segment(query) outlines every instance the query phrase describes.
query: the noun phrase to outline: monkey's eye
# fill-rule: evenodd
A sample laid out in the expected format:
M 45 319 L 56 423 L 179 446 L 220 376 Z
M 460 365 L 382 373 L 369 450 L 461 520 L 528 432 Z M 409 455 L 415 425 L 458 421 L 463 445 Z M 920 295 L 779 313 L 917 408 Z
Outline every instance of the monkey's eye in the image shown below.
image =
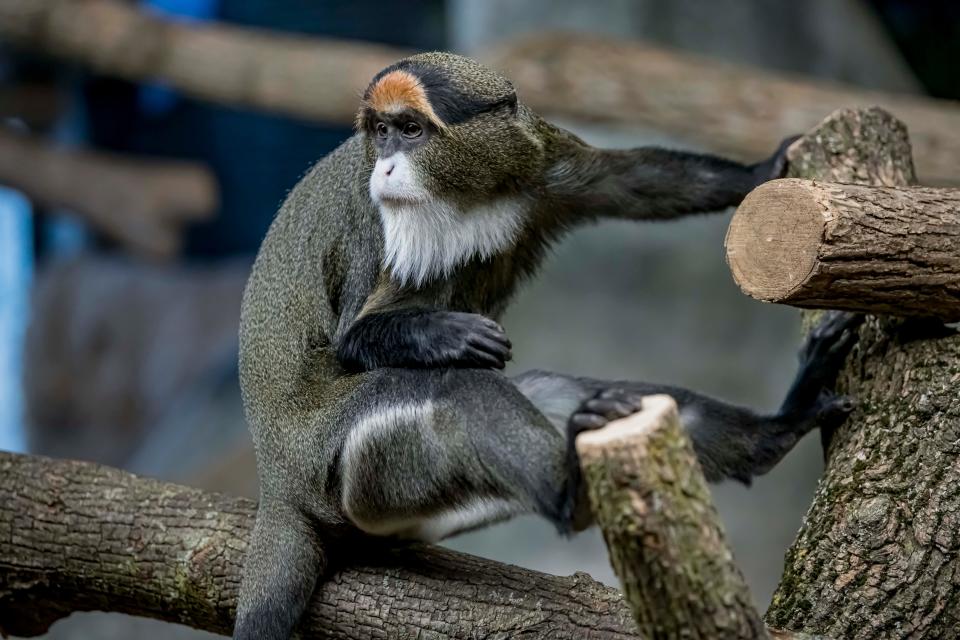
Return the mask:
M 422 133 L 422 129 L 420 125 L 414 122 L 407 122 L 403 127 L 402 131 L 402 135 L 407 138 L 411 139 L 419 137 Z
M 376 133 L 379 138 L 386 138 L 388 131 L 387 125 L 383 122 L 378 122 L 376 125 Z

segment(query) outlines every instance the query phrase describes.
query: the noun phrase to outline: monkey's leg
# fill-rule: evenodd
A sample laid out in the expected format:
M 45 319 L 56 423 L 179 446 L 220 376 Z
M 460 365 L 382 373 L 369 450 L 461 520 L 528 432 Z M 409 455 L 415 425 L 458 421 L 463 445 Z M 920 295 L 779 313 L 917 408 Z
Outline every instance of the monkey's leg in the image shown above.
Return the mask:
M 381 369 L 367 373 L 346 402 L 338 428 L 345 435 L 328 499 L 337 502 L 352 523 L 367 533 L 436 540 L 524 512 L 540 513 L 563 531 L 581 529 L 589 523 L 588 507 L 584 499 L 572 437 L 583 428 L 595 428 L 637 410 L 641 396 L 662 393 L 674 396 L 708 480 L 731 478 L 746 482 L 773 467 L 820 420 L 842 420 L 850 410 L 849 401 L 821 392 L 831 382 L 853 343 L 856 318 L 833 316 L 802 350 L 802 366 L 780 412 L 767 416 L 677 387 L 635 382 L 612 382 L 533 371 L 510 380 L 492 371 L 451 369 L 445 370 Z
M 855 331 L 863 316 L 831 311 L 812 332 L 800 352 L 800 367 L 780 410 L 772 415 L 764 415 L 747 408 L 734 406 L 679 387 L 638 382 L 606 381 L 533 371 L 514 378 L 515 385 L 559 428 L 567 430 L 568 483 L 558 526 L 579 529 L 587 525 L 579 463 L 574 444 L 575 435 L 584 430 L 602 427 L 609 421 L 627 416 L 640 408 L 642 396 L 661 393 L 671 395 L 678 404 L 681 421 L 688 432 L 707 480 L 715 482 L 728 478 L 746 482 L 771 470 L 813 426 L 834 428 L 845 419 L 854 406 L 849 399 L 835 396 L 827 390 L 834 384 L 838 372 L 856 339 Z
M 339 502 L 346 517 L 360 529 L 375 535 L 389 535 L 433 541 L 523 512 L 537 512 L 556 522 L 559 517 L 558 507 L 566 479 L 564 435 L 554 427 L 508 379 L 492 371 L 451 369 L 441 370 L 381 369 L 366 373 L 342 412 L 344 438 L 330 500 Z
M 244 567 L 233 640 L 288 640 L 306 607 L 325 564 L 325 558 L 320 547 L 321 543 L 304 513 L 294 506 L 287 504 L 280 499 L 263 496 L 260 503 Z

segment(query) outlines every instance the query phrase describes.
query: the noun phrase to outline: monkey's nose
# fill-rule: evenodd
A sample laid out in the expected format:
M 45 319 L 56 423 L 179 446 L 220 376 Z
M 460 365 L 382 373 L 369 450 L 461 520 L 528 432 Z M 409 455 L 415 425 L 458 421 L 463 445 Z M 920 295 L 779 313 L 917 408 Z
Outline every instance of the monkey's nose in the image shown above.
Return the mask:
M 386 176 L 390 176 L 395 168 L 395 164 L 390 164 L 386 170 L 385 169 L 385 174 Z

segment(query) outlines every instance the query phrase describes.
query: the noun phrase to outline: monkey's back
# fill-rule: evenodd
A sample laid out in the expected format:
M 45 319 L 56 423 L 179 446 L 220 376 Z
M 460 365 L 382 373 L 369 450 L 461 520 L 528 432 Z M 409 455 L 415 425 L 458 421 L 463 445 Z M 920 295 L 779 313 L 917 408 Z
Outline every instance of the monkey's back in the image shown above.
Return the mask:
M 246 415 L 261 462 L 267 448 L 278 455 L 301 436 L 296 431 L 301 428 L 294 416 L 325 409 L 346 391 L 349 384 L 336 360 L 332 342 L 343 321 L 347 322 L 356 314 L 376 280 L 382 253 L 382 233 L 377 212 L 366 193 L 371 168 L 360 137 L 355 135 L 313 166 L 288 194 L 261 245 L 244 293 L 241 311 L 239 373 Z

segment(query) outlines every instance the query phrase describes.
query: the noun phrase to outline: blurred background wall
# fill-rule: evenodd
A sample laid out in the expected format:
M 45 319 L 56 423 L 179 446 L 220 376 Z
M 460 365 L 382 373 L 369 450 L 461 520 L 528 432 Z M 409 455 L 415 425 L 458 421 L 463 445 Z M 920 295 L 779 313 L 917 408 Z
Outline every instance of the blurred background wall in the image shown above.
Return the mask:
M 149 258 L 67 209 L 36 201 L 31 209 L 19 194 L 0 192 L 0 447 L 98 461 L 193 485 L 256 496 L 256 473 L 239 399 L 235 366 L 239 299 L 252 256 L 284 195 L 312 163 L 350 135 L 349 124 L 309 121 L 195 100 L 159 83 L 137 84 L 10 48 L 0 48 L 0 113 L 6 126 L 44 136 L 56 149 L 73 148 L 196 163 L 214 175 L 218 203 L 196 221 L 175 224 L 179 249 Z M 760 0 L 420 0 L 409 2 L 314 0 L 148 0 L 143 8 L 181 21 L 216 21 L 295 34 L 356 39 L 412 49 L 448 48 L 469 54 L 489 50 L 505 39 L 556 28 L 643 41 L 730 62 L 841 81 L 868 88 L 957 98 L 960 87 L 955 71 L 960 47 L 960 11 L 955 3 L 849 0 L 797 2 Z M 523 291 L 503 322 L 515 345 L 513 371 L 536 367 L 607 378 L 649 379 L 689 386 L 727 399 L 773 410 L 792 378 L 800 317 L 790 309 L 761 305 L 740 294 L 729 277 L 722 251 L 727 213 L 664 225 L 608 222 L 577 232 L 557 247 L 540 278 Z M 783 553 L 796 531 L 822 468 L 816 436 L 806 439 L 776 470 L 750 487 L 719 485 L 714 493 L 738 558 L 761 608 L 767 603 L 780 573 Z M 602 540 L 595 530 L 566 541 L 534 517 L 453 539 L 448 546 L 548 572 L 584 571 L 614 584 Z M 56 624 L 50 638 L 202 637 L 200 632 L 110 614 L 81 614 Z M 559 120 L 593 144 L 614 147 L 656 144 L 691 148 L 668 132 L 631 125 Z M 25 335 L 28 293 L 32 301 Z

